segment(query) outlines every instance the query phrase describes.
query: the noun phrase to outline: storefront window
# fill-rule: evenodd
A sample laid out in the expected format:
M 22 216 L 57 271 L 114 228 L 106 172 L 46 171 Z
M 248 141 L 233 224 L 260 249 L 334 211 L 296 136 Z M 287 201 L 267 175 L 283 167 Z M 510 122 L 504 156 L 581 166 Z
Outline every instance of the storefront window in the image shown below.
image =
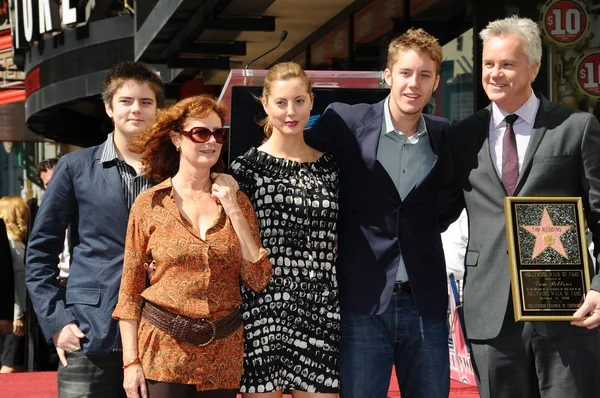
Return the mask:
M 472 114 L 473 112 L 473 68 L 478 66 L 473 66 L 473 30 L 472 28 L 443 46 L 443 60 L 440 73 L 440 83 L 435 94 L 435 108 L 433 113 L 444 117 L 448 119 L 452 122 L 460 120 Z

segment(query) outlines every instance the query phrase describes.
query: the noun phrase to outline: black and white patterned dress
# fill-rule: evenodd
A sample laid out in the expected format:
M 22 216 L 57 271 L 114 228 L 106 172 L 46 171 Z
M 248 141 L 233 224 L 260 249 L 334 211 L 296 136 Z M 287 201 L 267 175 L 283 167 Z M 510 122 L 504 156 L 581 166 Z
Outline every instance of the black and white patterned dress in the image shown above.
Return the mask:
M 273 277 L 265 290 L 256 293 L 242 287 L 244 330 L 244 370 L 240 391 L 251 393 L 298 390 L 321 393 L 336 393 L 339 388 L 339 313 L 338 290 L 335 265 L 336 251 L 336 222 L 338 215 L 338 168 L 332 156 L 326 153 L 315 162 L 301 163 L 272 156 L 255 148 L 251 149 L 232 163 L 230 171 L 250 198 L 258 217 L 263 247 L 268 251 L 273 267 Z

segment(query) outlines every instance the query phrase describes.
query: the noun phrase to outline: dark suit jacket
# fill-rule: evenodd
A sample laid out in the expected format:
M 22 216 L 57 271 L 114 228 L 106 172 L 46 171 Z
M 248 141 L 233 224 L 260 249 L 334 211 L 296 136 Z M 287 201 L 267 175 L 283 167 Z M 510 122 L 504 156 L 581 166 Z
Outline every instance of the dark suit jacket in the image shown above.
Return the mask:
M 315 126 L 304 133 L 308 144 L 320 150 L 332 153 L 340 165 L 340 212 L 338 226 L 339 253 L 337 263 L 337 270 L 339 277 L 341 307 L 346 310 L 369 314 L 382 314 L 390 302 L 397 271 L 400 252 L 403 256 L 415 300 L 421 315 L 427 318 L 444 319 L 447 312 L 447 283 L 440 231 L 458 216 L 460 209 L 441 207 L 451 201 L 443 200 L 442 187 L 449 185 L 452 178 L 451 166 L 445 134 L 448 123 L 446 119 L 425 115 L 425 120 L 433 151 L 437 158 L 430 173 L 402 201 L 392 179 L 376 158 L 383 120 L 384 100 L 374 105 L 361 104 L 353 105 L 338 103 L 331 104 Z
M 498 336 L 508 311 L 507 322 L 514 322 L 510 292 L 510 276 L 508 263 L 503 202 L 506 192 L 490 157 L 489 130 L 492 105 L 451 126 L 449 130 L 450 144 L 453 156 L 455 175 L 463 191 L 469 218 L 469 241 L 465 260 L 466 268 L 464 295 L 464 313 L 467 334 L 470 339 L 491 339 Z M 598 221 L 600 217 L 600 125 L 593 115 L 555 104 L 538 95 L 541 99 L 514 196 L 563 196 L 582 197 L 588 223 L 597 241 L 600 231 Z M 566 333 L 586 333 L 587 330 L 570 326 L 567 322 L 533 322 L 537 332 L 547 335 Z M 596 276 L 592 284 L 593 289 L 600 290 L 600 278 Z
M 103 165 L 100 160 L 104 145 L 96 146 L 62 156 L 53 174 L 52 181 L 42 200 L 30 238 L 27 254 L 27 286 L 43 332 L 48 339 L 69 322 L 75 322 L 86 336 L 82 341 L 82 348 L 89 355 L 106 355 L 121 346 L 117 322 L 112 319 L 111 314 L 116 304 L 121 276 L 126 232 L 129 212 L 121 185 L 121 178 L 116 168 Z M 71 224 L 72 252 L 72 262 L 65 296 L 56 278 L 58 274 L 58 256 L 63 250 L 65 231 Z
M 14 274 L 10 246 L 4 221 L 0 218 L 0 320 L 8 320 L 13 321 L 14 311 Z

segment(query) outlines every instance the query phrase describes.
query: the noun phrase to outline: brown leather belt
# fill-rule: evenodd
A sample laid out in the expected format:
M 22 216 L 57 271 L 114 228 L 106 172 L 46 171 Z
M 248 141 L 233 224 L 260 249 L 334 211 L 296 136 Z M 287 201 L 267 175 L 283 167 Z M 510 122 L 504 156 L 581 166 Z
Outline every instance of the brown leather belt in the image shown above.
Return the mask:
M 198 319 L 194 319 L 184 316 L 175 314 L 149 302 L 146 302 L 141 315 L 151 324 L 179 341 L 185 342 L 199 346 L 205 346 L 216 340 L 222 339 L 230 335 L 242 325 L 242 318 L 238 307 L 228 315 L 213 321 L 204 318 Z
M 393 293 L 394 294 L 404 294 L 408 295 L 412 294 L 412 289 L 409 282 L 407 281 L 403 281 L 405 282 L 396 282 L 394 286 Z

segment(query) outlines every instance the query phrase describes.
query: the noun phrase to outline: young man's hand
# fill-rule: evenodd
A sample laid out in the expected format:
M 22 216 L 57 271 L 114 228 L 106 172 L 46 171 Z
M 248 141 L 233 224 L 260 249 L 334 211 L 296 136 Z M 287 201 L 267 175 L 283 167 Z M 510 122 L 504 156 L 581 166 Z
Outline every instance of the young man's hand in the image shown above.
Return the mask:
M 65 353 L 69 352 L 73 352 L 81 350 L 80 339 L 84 338 L 85 334 L 73 323 L 69 323 L 53 335 L 52 339 L 56 348 L 59 358 L 64 367 L 68 366 Z

